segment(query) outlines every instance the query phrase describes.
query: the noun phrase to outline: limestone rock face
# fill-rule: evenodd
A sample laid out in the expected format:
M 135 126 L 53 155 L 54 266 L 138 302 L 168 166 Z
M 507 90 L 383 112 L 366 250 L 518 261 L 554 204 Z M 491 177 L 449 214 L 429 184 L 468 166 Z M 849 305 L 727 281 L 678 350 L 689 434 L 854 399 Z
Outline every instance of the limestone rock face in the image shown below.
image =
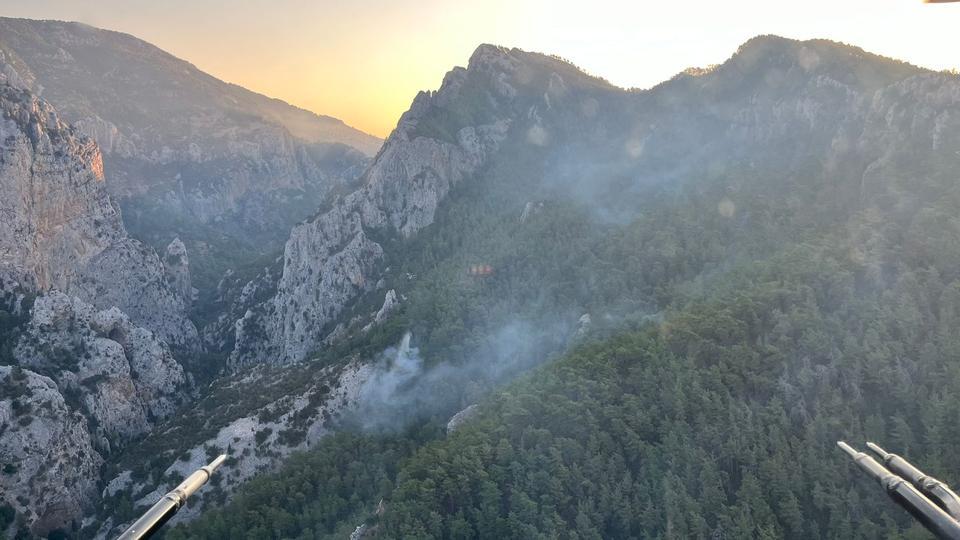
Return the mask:
M 104 457 L 149 431 L 158 421 L 170 416 L 186 397 L 186 377 L 165 343 L 143 328 L 136 326 L 116 307 L 101 311 L 77 298 L 54 292 L 36 299 L 28 322 L 12 353 L 19 367 L 0 367 L 0 462 L 14 464 L 17 487 L 0 492 L 0 501 L 13 505 L 35 531 L 45 531 L 63 526 L 90 510 Z M 0 486 L 11 478 L 0 474 Z
M 133 36 L 76 23 L 0 18 L 1 69 L 14 72 L 19 83 L 55 106 L 64 119 L 99 144 L 108 172 L 110 193 L 124 209 L 127 228 L 134 236 L 159 248 L 188 229 L 193 232 L 187 245 L 222 241 L 246 244 L 256 257 L 267 240 L 271 251 L 280 247 L 292 225 L 312 214 L 331 188 L 354 181 L 383 142 L 332 117 L 319 115 L 219 80 Z
M 379 324 L 385 322 L 390 315 L 396 310 L 399 305 L 399 301 L 395 290 L 391 289 L 386 293 L 384 301 L 381 307 L 374 316 L 374 323 Z
M 448 435 L 453 433 L 466 422 L 472 418 L 479 412 L 478 405 L 472 404 L 451 417 L 446 426 L 446 431 Z
M 0 84 L 0 203 L 3 225 L 0 229 L 0 269 L 8 279 L 17 279 L 42 290 L 55 286 L 67 288 L 76 278 L 76 271 L 123 237 L 118 211 L 103 188 L 102 158 L 96 144 L 90 139 L 80 136 L 58 120 L 52 107 L 25 91 L 6 84 Z
M 75 393 L 79 399 L 78 407 L 97 426 L 93 434 L 95 441 L 106 440 L 109 444 L 103 450 L 122 445 L 132 437 L 146 432 L 155 420 L 167 417 L 184 398 L 185 375 L 165 344 L 146 329 L 133 325 L 128 317 L 115 307 L 101 311 L 75 297 L 54 292 L 36 299 L 25 334 L 20 339 L 13 353 L 21 366 L 48 375 L 55 380 L 62 391 Z
M 90 494 L 95 492 L 102 457 L 94 450 L 83 415 L 68 407 L 55 381 L 28 370 L 0 365 L 0 483 L 0 503 L 9 505 L 37 536 L 64 526 L 91 507 Z
M 118 210 L 105 189 L 102 158 L 96 143 L 62 122 L 52 107 L 29 92 L 0 81 L 0 217 L 0 281 L 30 290 L 43 291 L 58 289 L 77 296 L 100 308 L 118 307 L 138 324 L 148 327 L 169 343 L 185 349 L 195 348 L 198 342 L 196 329 L 186 317 L 184 302 L 166 283 L 161 262 L 155 252 L 127 236 Z
M 410 237 L 433 222 L 438 205 L 454 186 L 478 170 L 497 150 L 512 124 L 506 109 L 513 95 L 506 80 L 512 77 L 517 64 L 506 50 L 493 48 L 489 53 L 483 47 L 472 58 L 468 69 L 458 68 L 448 73 L 439 91 L 419 94 L 365 174 L 360 188 L 334 203 L 333 209 L 293 229 L 285 247 L 283 271 L 275 297 L 252 310 L 236 324 L 235 347 L 229 362 L 235 367 L 263 361 L 282 363 L 302 360 L 322 343 L 322 329 L 336 318 L 351 300 L 376 287 L 378 266 L 383 258 L 383 247 L 370 237 L 370 233 Z M 478 125 L 458 127 L 453 137 L 440 137 L 434 131 L 435 109 L 461 100 L 460 92 L 468 78 L 478 79 L 491 103 L 491 110 Z
M 187 249 L 183 242 L 177 237 L 167 247 L 163 262 L 168 282 L 179 297 L 183 299 L 184 303 L 188 305 L 193 301 L 196 295 L 196 290 L 192 287 L 188 254 Z

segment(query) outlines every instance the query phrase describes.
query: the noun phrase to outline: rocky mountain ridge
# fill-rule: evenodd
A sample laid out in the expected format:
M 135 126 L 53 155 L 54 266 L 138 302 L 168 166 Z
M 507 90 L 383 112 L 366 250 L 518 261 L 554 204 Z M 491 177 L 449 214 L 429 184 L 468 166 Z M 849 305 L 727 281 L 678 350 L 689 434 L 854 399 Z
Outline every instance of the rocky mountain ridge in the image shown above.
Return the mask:
M 117 153 L 128 158 L 134 154 L 153 155 L 158 159 L 180 151 L 177 142 L 184 140 L 183 133 L 178 137 L 174 129 L 183 126 L 183 111 L 191 111 L 213 121 L 230 111 L 261 117 L 287 129 L 293 136 L 308 142 L 346 144 L 372 157 L 382 141 L 344 124 L 341 120 L 313 113 L 217 79 L 201 71 L 197 67 L 131 35 L 73 22 L 4 18 L 0 19 L 3 37 L 0 46 L 9 56 L 8 61 L 32 90 L 57 106 L 63 116 L 102 136 L 97 139 L 105 154 Z M 203 151 L 219 139 L 194 141 Z M 145 120 L 157 125 L 151 134 L 143 130 Z M 132 100 L 146 98 L 154 102 L 137 106 Z M 194 129 L 203 130 L 204 122 L 196 118 Z M 109 106 L 112 100 L 119 100 L 123 107 Z
M 374 288 L 379 277 L 376 272 L 383 256 L 382 245 L 369 237 L 369 232 L 408 238 L 432 223 L 437 207 L 452 187 L 480 169 L 488 157 L 496 152 L 511 126 L 509 107 L 517 92 L 507 81 L 524 65 L 518 58 L 522 53 L 492 46 L 481 46 L 471 58 L 468 69 L 458 68 L 447 74 L 439 91 L 419 93 L 362 179 L 363 186 L 334 204 L 333 209 L 294 229 L 285 247 L 284 266 L 275 297 L 251 310 L 236 324 L 235 348 L 229 362 L 234 367 L 250 364 L 258 358 L 269 357 L 280 363 L 300 361 L 319 346 L 324 338 L 317 331 L 328 326 L 353 299 Z M 461 95 L 466 84 L 466 90 L 484 92 L 478 99 L 488 100 L 481 106 L 490 108 L 476 125 L 461 126 L 446 138 L 423 136 L 420 131 L 426 129 L 421 123 L 433 120 L 435 112 L 461 100 L 475 97 Z
M 382 142 L 333 118 L 317 115 L 219 80 L 149 44 L 128 35 L 75 23 L 0 18 L 0 71 L 13 74 L 20 85 L 55 106 L 63 119 L 100 144 L 109 193 L 123 209 L 125 224 L 131 235 L 161 251 L 176 237 L 186 245 L 195 269 L 193 285 L 199 289 L 196 319 L 204 319 L 218 307 L 211 306 L 213 290 L 225 272 L 279 250 L 292 225 L 311 214 L 330 193 L 354 181 Z
M 116 306 L 138 323 L 151 329 L 173 346 L 194 350 L 198 345 L 197 330 L 186 316 L 184 299 L 168 286 L 161 262 L 155 252 L 127 236 L 118 209 L 106 191 L 101 155 L 96 143 L 62 122 L 52 107 L 27 91 L 0 79 L 0 109 L 2 113 L 2 159 L 0 163 L 1 190 L 0 211 L 6 225 L 0 232 L 0 276 L 5 292 L 17 288 L 39 292 L 57 289 L 77 296 L 103 309 Z
M 408 239 L 433 222 L 435 211 L 453 186 L 483 170 L 509 137 L 508 152 L 527 151 L 540 163 L 532 178 L 524 178 L 528 197 L 563 197 L 591 205 L 601 222 L 632 220 L 647 190 L 701 176 L 716 177 L 738 168 L 769 175 L 785 161 L 797 168 L 815 168 L 817 175 L 839 172 L 836 167 L 866 166 L 897 146 L 894 140 L 858 141 L 858 137 L 903 137 L 902 132 L 876 130 L 872 123 L 895 110 L 887 95 L 902 94 L 902 85 L 952 85 L 950 78 L 827 41 L 798 42 L 768 35 L 747 42 L 731 59 L 714 69 L 682 74 L 650 91 L 622 91 L 552 57 L 486 45 L 477 49 L 467 67 L 450 71 L 438 92 L 419 94 L 363 177 L 363 186 L 335 203 L 332 209 L 295 228 L 286 244 L 282 272 L 274 298 L 249 309 L 236 324 L 235 344 L 229 363 L 235 367 L 258 362 L 285 363 L 302 360 L 321 347 L 337 316 L 355 299 L 375 289 L 389 263 L 384 257 L 383 239 Z M 947 121 L 950 112 L 916 111 L 912 115 L 940 114 L 939 123 Z M 823 166 L 805 163 L 812 155 L 826 155 Z M 945 134 L 941 124 L 930 132 Z
M 172 354 L 194 354 L 199 348 L 198 332 L 186 314 L 187 302 L 155 252 L 127 235 L 119 210 L 106 191 L 101 153 L 96 143 L 59 119 L 55 109 L 22 86 L 14 71 L 6 70 L 0 77 L 0 210 L 4 220 L 0 232 L 0 310 L 4 323 L 4 343 L 0 343 L 3 380 L 0 395 L 0 460 L 5 465 L 0 478 L 0 504 L 13 510 L 37 535 L 67 526 L 90 508 L 104 458 L 150 430 L 184 402 L 190 390 L 189 380 Z M 6 329 L 11 317 L 26 319 L 21 328 Z

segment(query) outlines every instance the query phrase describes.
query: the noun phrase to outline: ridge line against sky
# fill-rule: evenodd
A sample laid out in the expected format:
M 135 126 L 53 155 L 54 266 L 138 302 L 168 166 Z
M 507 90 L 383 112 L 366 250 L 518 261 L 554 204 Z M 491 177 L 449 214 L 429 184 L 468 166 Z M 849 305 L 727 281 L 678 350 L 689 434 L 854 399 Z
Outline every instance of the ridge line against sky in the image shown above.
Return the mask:
M 418 91 L 437 89 L 446 71 L 465 63 L 478 44 L 491 43 L 562 56 L 590 73 L 625 88 L 649 88 L 689 67 L 703 67 L 725 61 L 743 42 L 762 33 L 798 39 L 825 38 L 852 44 L 872 52 L 940 71 L 960 65 L 960 4 L 925 4 L 920 0 L 809 0 L 802 2 L 751 0 L 663 2 L 596 0 L 589 3 L 558 0 L 413 1 L 357 0 L 350 2 L 319 0 L 95 0 L 81 3 L 70 0 L 33 0 L 29 2 L 0 1 L 1 16 L 76 21 L 133 35 L 155 45 L 221 79 L 343 121 L 366 132 L 385 138 Z

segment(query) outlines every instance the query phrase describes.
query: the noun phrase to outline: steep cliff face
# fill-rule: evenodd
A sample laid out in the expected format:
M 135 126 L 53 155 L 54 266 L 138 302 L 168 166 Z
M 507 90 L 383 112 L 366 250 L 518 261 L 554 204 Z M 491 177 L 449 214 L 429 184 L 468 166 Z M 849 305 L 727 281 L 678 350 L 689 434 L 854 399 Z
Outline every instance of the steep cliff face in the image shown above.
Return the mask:
M 0 211 L 4 219 L 0 231 L 0 276 L 8 289 L 15 285 L 38 291 L 57 289 L 74 294 L 100 308 L 118 307 L 138 324 L 148 327 L 173 346 L 189 349 L 197 347 L 197 331 L 186 317 L 184 303 L 167 284 L 162 265 L 155 252 L 127 236 L 118 210 L 106 191 L 101 154 L 95 142 L 60 121 L 53 108 L 27 91 L 0 80 Z
M 18 520 L 11 527 L 11 532 L 24 525 L 31 526 L 35 533 L 40 534 L 67 525 L 91 506 L 90 494 L 94 492 L 102 459 L 94 449 L 82 414 L 68 407 L 55 382 L 31 371 L 9 366 L 0 366 L 0 435 L 0 461 L 3 469 L 0 473 L 0 501 L 14 509 Z
M 437 92 L 419 94 L 364 176 L 361 188 L 336 202 L 331 210 L 294 229 L 285 247 L 284 266 L 275 297 L 254 309 L 236 323 L 235 348 L 230 361 L 234 367 L 266 359 L 280 363 L 298 361 L 317 348 L 325 336 L 322 332 L 351 300 L 375 287 L 377 266 L 383 257 L 383 247 L 368 234 L 408 237 L 432 223 L 436 209 L 452 187 L 481 168 L 505 138 L 511 124 L 510 105 L 517 92 L 508 83 L 520 64 L 513 56 L 521 53 L 488 46 L 479 48 L 472 58 L 468 69 L 459 68 L 450 72 Z M 445 117 L 440 111 L 454 110 L 463 102 L 477 104 L 476 126 L 441 125 Z M 438 136 L 423 136 L 433 130 L 438 130 Z
M 101 311 L 77 298 L 55 292 L 36 299 L 31 314 L 31 320 L 13 352 L 18 364 L 30 370 L 48 375 L 56 381 L 61 392 L 77 396 L 79 402 L 75 404 L 96 427 L 92 434 L 99 448 L 108 452 L 133 437 L 146 432 L 155 419 L 167 417 L 186 396 L 184 390 L 186 380 L 182 368 L 173 358 L 166 345 L 146 329 L 133 325 L 127 316 L 115 307 Z
M 124 211 L 125 224 L 131 235 L 160 251 L 179 236 L 192 255 L 197 277 L 192 284 L 201 290 L 201 300 L 206 300 L 224 273 L 264 255 L 279 253 L 292 225 L 312 214 L 330 192 L 356 180 L 382 142 L 333 118 L 317 115 L 219 80 L 153 46 L 131 36 L 74 23 L 0 18 L 0 69 L 15 73 L 19 83 L 57 108 L 62 118 L 99 143 L 108 177 L 107 189 Z M 213 310 L 202 304 L 199 308 L 206 314 Z
M 281 363 L 302 360 L 322 345 L 337 317 L 358 297 L 370 292 L 388 264 L 384 254 L 430 225 L 453 187 L 471 177 L 513 175 L 519 216 L 526 201 L 562 200 L 585 205 L 599 223 L 623 224 L 641 215 L 652 194 L 696 183 L 729 182 L 722 210 L 735 216 L 738 196 L 775 195 L 804 178 L 806 193 L 820 192 L 830 178 L 854 178 L 876 176 L 902 144 L 935 138 L 938 146 L 953 140 L 952 79 L 829 41 L 800 42 L 766 35 L 749 41 L 726 63 L 708 70 L 690 70 L 649 91 L 623 91 L 553 57 L 485 45 L 478 48 L 467 67 L 451 70 L 437 92 L 419 94 L 363 177 L 361 188 L 335 202 L 332 209 L 294 229 L 286 245 L 282 272 L 274 298 L 251 309 L 236 323 L 233 366 L 260 361 Z M 835 182 L 834 194 L 822 203 L 827 206 L 856 205 L 861 194 L 852 182 Z
M 19 524 L 41 534 L 55 528 L 69 528 L 95 501 L 99 470 L 104 458 L 150 430 L 157 422 L 171 415 L 186 399 L 187 379 L 165 343 L 145 329 L 134 325 L 115 307 L 101 311 L 77 298 L 55 292 L 35 300 L 28 324 L 18 339 L 12 354 L 16 367 L 0 366 L 0 416 L 4 429 L 0 429 L 0 462 L 9 465 L 7 474 L 0 474 L 0 485 L 4 486 L 0 501 L 13 507 L 21 517 Z
M 118 210 L 105 189 L 101 154 L 95 142 L 60 121 L 53 108 L 21 86 L 11 70 L 0 76 L 0 234 L 0 288 L 6 301 L 4 311 L 30 317 L 23 327 L 5 335 L 2 361 L 18 367 L 0 367 L 3 390 L 0 394 L 0 461 L 10 466 L 0 477 L 3 487 L 0 499 L 18 513 L 17 527 L 26 527 L 41 535 L 54 528 L 70 527 L 91 505 L 103 458 L 149 430 L 158 420 L 167 417 L 186 398 L 187 378 L 170 351 L 195 352 L 199 344 L 196 329 L 186 316 L 184 298 L 168 282 L 177 283 L 177 274 L 167 276 L 158 254 L 127 236 Z M 26 306 L 22 300 L 26 295 L 37 300 Z
M 27 285 L 42 289 L 58 286 L 65 287 L 73 281 L 77 269 L 122 237 L 118 212 L 103 187 L 102 159 L 95 142 L 87 138 L 77 136 L 65 125 L 59 122 L 52 107 L 21 89 L 3 83 L 0 87 L 0 105 L 3 117 L 0 121 L 0 142 L 3 154 L 0 166 L 4 226 L 0 231 L 0 243 L 3 247 L 3 271 L 9 280 L 25 279 Z

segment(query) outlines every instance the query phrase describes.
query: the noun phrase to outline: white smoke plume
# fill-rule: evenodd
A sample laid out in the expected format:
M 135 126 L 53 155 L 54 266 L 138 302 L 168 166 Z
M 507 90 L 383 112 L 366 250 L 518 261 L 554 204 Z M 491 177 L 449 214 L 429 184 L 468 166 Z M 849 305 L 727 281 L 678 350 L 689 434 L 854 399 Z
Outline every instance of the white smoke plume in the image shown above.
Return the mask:
M 428 366 L 418 348 L 412 345 L 413 335 L 406 333 L 398 346 L 389 348 L 381 354 L 374 372 L 362 386 L 352 414 L 346 418 L 347 423 L 356 425 L 366 430 L 379 431 L 402 429 L 414 421 L 436 416 L 443 421 L 458 410 L 479 400 L 493 388 L 523 371 L 536 365 L 565 348 L 576 330 L 570 323 L 557 322 L 545 327 L 536 327 L 523 321 L 513 321 L 489 335 L 466 363 L 454 365 L 447 361 Z

